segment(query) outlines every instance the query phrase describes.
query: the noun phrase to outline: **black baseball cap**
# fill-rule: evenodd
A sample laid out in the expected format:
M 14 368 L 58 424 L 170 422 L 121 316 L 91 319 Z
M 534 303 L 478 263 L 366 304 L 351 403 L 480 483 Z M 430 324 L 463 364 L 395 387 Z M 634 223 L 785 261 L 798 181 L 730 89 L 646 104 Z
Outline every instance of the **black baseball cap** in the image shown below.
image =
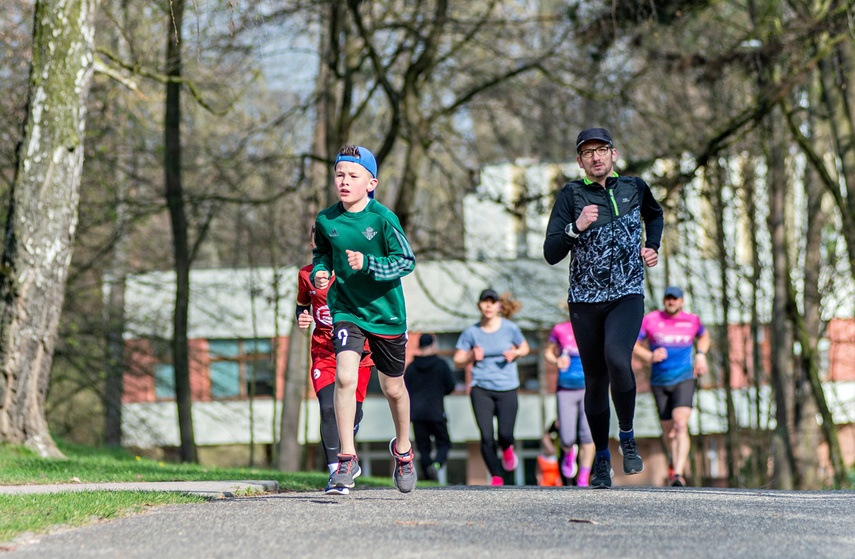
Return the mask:
M 428 347 L 434 343 L 436 339 L 434 335 L 429 333 L 425 333 L 420 336 L 419 341 L 419 348 L 422 349 Z
M 479 302 L 481 302 L 488 299 L 492 299 L 494 301 L 498 301 L 499 297 L 496 291 L 492 289 L 488 288 L 488 289 L 483 290 L 479 296 Z
M 580 132 L 576 140 L 576 146 L 577 152 L 584 143 L 591 141 L 602 141 L 612 146 L 612 140 L 607 130 L 603 128 L 589 128 Z

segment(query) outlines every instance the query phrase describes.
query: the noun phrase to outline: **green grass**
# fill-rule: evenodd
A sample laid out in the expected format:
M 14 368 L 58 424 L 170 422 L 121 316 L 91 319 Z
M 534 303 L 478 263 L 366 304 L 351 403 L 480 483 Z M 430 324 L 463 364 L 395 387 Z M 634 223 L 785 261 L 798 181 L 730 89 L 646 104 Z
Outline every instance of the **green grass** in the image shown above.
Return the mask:
M 57 442 L 66 459 L 48 459 L 40 457 L 25 447 L 0 443 L 0 485 L 59 484 L 122 482 L 249 480 L 276 480 L 282 491 L 318 491 L 325 486 L 328 476 L 322 472 L 289 472 L 260 468 L 223 468 L 171 463 L 143 458 L 119 449 L 101 449 Z M 0 542 L 8 541 L 24 533 L 43 533 L 60 526 L 79 526 L 105 519 L 115 518 L 144 511 L 150 507 L 166 504 L 204 502 L 206 498 L 172 492 L 92 491 L 29 495 L 0 495 Z M 359 479 L 359 486 L 390 487 L 391 479 L 363 477 Z
M 321 472 L 301 472 L 289 473 L 263 468 L 223 468 L 163 462 L 139 457 L 120 449 L 100 449 L 59 442 L 60 448 L 68 459 L 62 460 L 41 458 L 27 448 L 0 443 L 0 485 L 124 482 L 239 480 L 274 480 L 278 482 L 282 491 L 306 491 L 319 490 L 325 486 L 328 476 Z M 360 485 L 386 487 L 392 483 L 388 478 L 360 478 Z
M 205 502 L 206 498 L 194 495 L 171 492 L 109 491 L 88 491 L 51 494 L 19 495 L 0 495 L 0 508 L 3 512 L 0 516 L 0 542 L 4 542 L 26 533 L 43 533 L 59 527 L 78 527 L 102 520 L 117 518 L 142 512 L 152 507 L 161 505 Z

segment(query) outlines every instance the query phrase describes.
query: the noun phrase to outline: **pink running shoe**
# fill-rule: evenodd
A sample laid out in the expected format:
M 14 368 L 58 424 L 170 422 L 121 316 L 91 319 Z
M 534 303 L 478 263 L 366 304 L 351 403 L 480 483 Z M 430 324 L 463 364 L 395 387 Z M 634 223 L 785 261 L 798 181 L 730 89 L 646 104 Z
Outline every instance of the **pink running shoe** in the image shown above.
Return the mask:
M 589 480 L 590 478 L 590 468 L 580 468 L 579 471 L 576 484 L 579 487 L 588 487 L 590 484 Z
M 502 460 L 502 465 L 506 471 L 511 471 L 515 470 L 518 466 L 519 462 L 518 458 L 515 453 L 513 445 L 503 451 Z
M 493 476 L 490 485 L 493 486 L 503 486 L 504 484 L 503 478 L 499 476 Z
M 566 453 L 561 465 L 561 471 L 563 476 L 567 479 L 572 479 L 576 475 L 577 469 L 576 459 L 577 455 L 577 446 L 574 444 L 570 451 Z

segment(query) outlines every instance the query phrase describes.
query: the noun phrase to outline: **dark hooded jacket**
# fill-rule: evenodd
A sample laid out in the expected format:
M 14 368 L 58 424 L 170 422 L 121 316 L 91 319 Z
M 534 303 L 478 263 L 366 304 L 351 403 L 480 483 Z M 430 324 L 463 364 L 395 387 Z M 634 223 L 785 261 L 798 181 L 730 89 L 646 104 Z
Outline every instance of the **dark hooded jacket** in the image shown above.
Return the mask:
M 444 360 L 434 354 L 424 356 L 416 356 L 405 370 L 404 380 L 410 396 L 410 421 L 422 421 L 441 422 L 445 421 L 444 396 L 454 391 L 455 381 L 450 368 Z

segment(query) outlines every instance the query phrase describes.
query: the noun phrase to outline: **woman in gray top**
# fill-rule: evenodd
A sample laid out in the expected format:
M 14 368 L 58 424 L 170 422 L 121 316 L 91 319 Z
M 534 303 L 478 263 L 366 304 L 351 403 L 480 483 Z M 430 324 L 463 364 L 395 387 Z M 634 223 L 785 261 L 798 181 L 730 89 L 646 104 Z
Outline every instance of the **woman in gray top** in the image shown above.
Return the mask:
M 528 354 L 530 349 L 519 327 L 509 319 L 521 306 L 506 294 L 502 298 L 492 289 L 485 289 L 479 296 L 480 321 L 464 330 L 457 341 L 454 362 L 457 367 L 464 368 L 471 366 L 471 381 L 468 387 L 475 417 L 481 436 L 481 453 L 491 476 L 491 486 L 504 485 L 502 470 L 513 471 L 518 465 L 519 461 L 515 453 L 513 432 L 518 408 L 519 377 L 516 360 Z M 498 432 L 498 443 L 494 438 L 493 417 L 497 418 Z M 497 454 L 498 447 L 502 449 L 502 459 L 500 464 Z

